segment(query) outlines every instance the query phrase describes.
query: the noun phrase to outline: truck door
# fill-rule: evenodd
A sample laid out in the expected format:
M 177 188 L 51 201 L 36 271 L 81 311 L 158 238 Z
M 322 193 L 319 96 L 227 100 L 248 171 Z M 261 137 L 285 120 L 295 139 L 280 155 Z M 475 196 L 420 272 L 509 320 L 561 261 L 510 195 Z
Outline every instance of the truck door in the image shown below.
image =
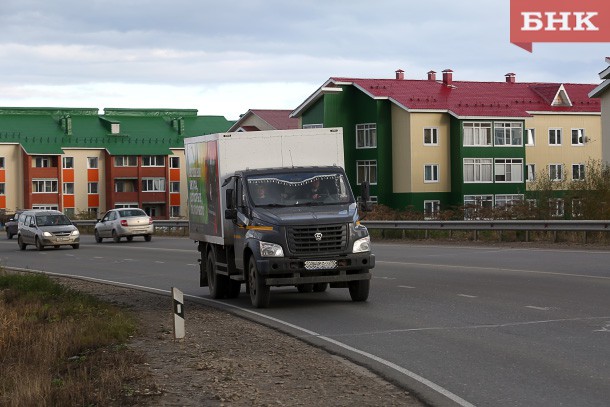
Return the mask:
M 248 207 L 242 178 L 235 178 L 235 207 L 237 210 L 237 218 L 233 224 L 234 226 L 233 234 L 234 238 L 235 260 L 236 269 L 244 270 L 243 254 L 245 246 L 245 235 L 247 231 L 247 227 L 250 223 L 249 214 L 249 207 Z

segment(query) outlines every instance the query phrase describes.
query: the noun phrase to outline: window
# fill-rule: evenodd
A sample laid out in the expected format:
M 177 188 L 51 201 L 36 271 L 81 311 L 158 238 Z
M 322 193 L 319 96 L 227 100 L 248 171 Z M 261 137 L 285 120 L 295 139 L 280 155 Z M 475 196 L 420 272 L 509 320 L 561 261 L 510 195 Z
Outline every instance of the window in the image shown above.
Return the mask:
M 73 169 L 74 167 L 74 158 L 72 157 L 67 157 L 67 156 L 62 158 L 62 167 L 65 169 Z
M 377 184 L 377 162 L 373 160 L 367 161 L 357 161 L 357 178 L 356 182 L 360 185 L 363 181 L 367 181 L 371 184 Z
M 175 218 L 180 217 L 180 206 L 170 206 L 170 217 Z
M 171 181 L 170 184 L 170 192 L 175 193 L 179 193 L 180 191 L 180 182 L 178 181 Z
M 534 182 L 536 178 L 536 173 L 535 164 L 527 164 L 526 167 L 526 181 L 529 182 Z
M 495 207 L 500 208 L 508 209 L 515 204 L 523 201 L 525 195 L 519 194 L 514 194 L 510 195 L 495 195 Z
M 549 176 L 551 181 L 562 181 L 563 179 L 563 164 L 550 164 L 549 167 Z
M 494 144 L 497 146 L 521 146 L 523 142 L 523 137 L 522 124 L 518 122 L 496 122 L 494 125 Z
M 34 162 L 34 167 L 39 168 L 46 168 L 51 167 L 51 158 L 49 157 L 35 157 Z
M 98 192 L 98 183 L 96 182 L 89 182 L 88 185 L 88 194 L 97 194 Z
M 584 145 L 585 142 L 584 129 L 572 129 L 571 145 L 580 146 Z
M 523 182 L 523 159 L 495 159 L 495 182 Z
M 464 195 L 465 217 L 467 219 L 479 219 L 481 210 L 486 209 L 491 209 L 493 206 L 493 195 Z
M 63 211 L 66 216 L 71 219 L 75 217 L 75 208 L 64 208 L 64 210 Z
M 133 179 L 134 180 L 122 179 L 116 179 L 115 182 L 114 191 L 117 192 L 137 192 L 137 180 Z
M 115 156 L 114 159 L 114 163 L 115 167 L 133 167 L 137 166 L 137 156 Z
M 97 219 L 99 210 L 99 208 L 95 207 L 89 207 L 87 210 L 88 216 L 94 219 Z
M 59 206 L 55 205 L 34 205 L 33 204 L 32 209 L 47 210 L 57 210 Z M 26 217 L 26 222 L 28 223 L 30 222 Z M 28 218 L 30 218 L 29 215 Z M 33 220 L 33 217 L 32 218 Z
M 62 190 L 64 195 L 73 195 L 74 193 L 74 183 L 70 182 L 65 182 L 67 183 L 63 183 L 63 185 Z
M 463 146 L 492 146 L 491 129 L 491 123 L 487 122 L 467 122 L 463 124 Z
M 98 167 L 98 157 L 87 157 L 87 168 L 90 169 L 97 169 Z
M 142 178 L 142 192 L 165 192 L 165 178 Z
M 372 123 L 366 124 L 360 124 L 356 125 L 356 148 L 373 148 L 377 147 L 376 124 Z
M 464 161 L 464 182 L 492 182 L 492 159 L 473 159 L 465 158 Z
M 115 206 L 115 208 L 137 208 L 139 207 L 138 203 L 116 203 Z
M 165 156 L 159 155 L 155 155 L 157 156 L 143 156 L 142 159 L 142 166 L 147 167 L 155 167 L 164 166 L 165 164 Z
M 572 179 L 576 181 L 584 181 L 585 179 L 585 164 L 573 164 L 572 167 Z
M 32 181 L 32 193 L 54 193 L 58 192 L 58 181 L 54 179 L 40 179 Z
M 424 201 L 424 219 L 428 220 L 430 219 L 434 219 L 438 218 L 438 215 L 440 211 L 440 201 L 436 200 L 427 200 L 429 201 Z
M 169 157 L 169 162 L 170 168 L 180 168 L 180 157 L 172 156 L 173 157 Z
M 558 145 L 558 146 L 562 144 L 562 129 L 558 128 L 553 128 L 549 129 L 549 145 Z
M 5 195 L 5 183 L 1 182 L 3 183 L 0 183 L 0 195 Z
M 583 203 L 582 199 L 573 199 L 572 202 L 572 217 L 578 218 L 583 216 Z
M 438 145 L 438 128 L 424 128 L 424 145 Z
M 526 145 L 529 146 L 534 146 L 535 144 L 535 129 L 526 129 Z
M 438 166 L 437 164 L 428 164 L 424 166 L 424 182 L 439 182 Z
M 5 157 L 0 157 L 0 169 L 4 169 L 5 167 Z
M 550 199 L 549 200 L 549 212 L 550 216 L 555 217 L 562 217 L 564 214 L 564 200 L 560 198 L 552 198 Z
M 323 128 L 323 124 L 303 124 L 302 128 L 305 129 Z

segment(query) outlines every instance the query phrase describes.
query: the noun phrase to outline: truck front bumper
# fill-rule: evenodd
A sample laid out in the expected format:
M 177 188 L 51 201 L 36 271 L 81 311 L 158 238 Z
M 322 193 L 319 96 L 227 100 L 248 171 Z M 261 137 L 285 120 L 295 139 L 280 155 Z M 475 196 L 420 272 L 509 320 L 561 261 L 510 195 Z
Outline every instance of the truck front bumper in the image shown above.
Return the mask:
M 256 263 L 260 273 L 265 279 L 267 286 L 281 286 L 314 283 L 336 283 L 371 279 L 370 269 L 375 266 L 375 256 L 370 253 L 358 253 L 332 258 L 270 258 L 258 259 Z

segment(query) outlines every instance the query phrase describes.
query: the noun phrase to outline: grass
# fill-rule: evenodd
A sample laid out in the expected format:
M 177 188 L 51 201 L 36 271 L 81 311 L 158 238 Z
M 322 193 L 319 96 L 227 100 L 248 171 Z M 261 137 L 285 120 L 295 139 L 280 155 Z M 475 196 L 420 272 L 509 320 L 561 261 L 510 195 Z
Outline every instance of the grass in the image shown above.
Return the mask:
M 135 319 L 113 306 L 60 285 L 43 274 L 13 274 L 0 270 L 0 406 L 14 407 L 27 406 L 103 406 L 128 404 L 129 383 L 138 379 L 139 374 L 134 366 L 141 362 L 141 357 L 127 349 L 125 343 L 136 330 Z

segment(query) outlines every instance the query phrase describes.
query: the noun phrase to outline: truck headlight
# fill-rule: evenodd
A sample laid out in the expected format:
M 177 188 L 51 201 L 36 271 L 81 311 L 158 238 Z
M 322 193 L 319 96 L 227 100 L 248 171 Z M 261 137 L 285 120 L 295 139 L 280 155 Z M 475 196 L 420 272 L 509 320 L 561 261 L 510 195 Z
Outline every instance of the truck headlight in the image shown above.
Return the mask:
M 283 257 L 284 255 L 282 247 L 278 244 L 260 241 L 260 255 L 263 257 Z
M 353 248 L 352 252 L 355 253 L 367 252 L 371 250 L 370 239 L 369 235 L 365 237 L 357 240 L 353 243 Z

